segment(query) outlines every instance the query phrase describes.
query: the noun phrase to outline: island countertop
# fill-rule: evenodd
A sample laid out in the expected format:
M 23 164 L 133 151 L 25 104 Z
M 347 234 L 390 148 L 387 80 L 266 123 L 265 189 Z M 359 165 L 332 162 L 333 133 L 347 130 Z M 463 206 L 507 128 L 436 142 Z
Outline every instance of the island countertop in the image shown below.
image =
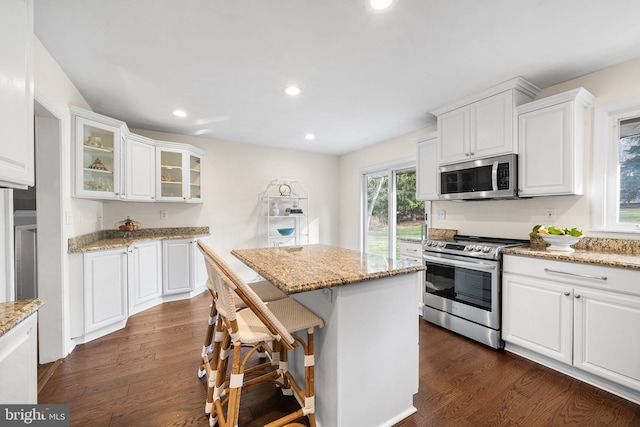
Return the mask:
M 4 335 L 38 309 L 45 302 L 41 299 L 26 299 L 28 300 L 23 300 L 0 303 L 0 336 Z
M 246 249 L 231 250 L 231 253 L 267 280 L 271 282 L 287 293 L 292 294 L 371 280 L 386 277 L 411 273 L 424 270 L 424 266 L 419 261 L 392 259 L 377 255 L 326 245 L 317 244 L 302 246 Z

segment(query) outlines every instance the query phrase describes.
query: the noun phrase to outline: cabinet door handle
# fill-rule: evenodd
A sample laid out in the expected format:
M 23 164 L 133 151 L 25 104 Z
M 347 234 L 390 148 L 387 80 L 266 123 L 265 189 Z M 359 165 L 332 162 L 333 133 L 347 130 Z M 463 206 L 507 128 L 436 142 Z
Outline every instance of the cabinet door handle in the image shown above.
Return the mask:
M 544 268 L 544 271 L 547 273 L 557 274 L 571 276 L 590 279 L 605 281 L 607 280 L 607 276 L 598 276 L 583 274 L 581 274 L 566 272 Z
M 565 297 L 566 296 L 570 296 L 570 292 L 564 292 Z
M 474 152 L 470 152 L 470 156 L 472 156 L 476 154 Z
M 581 295 L 577 294 L 575 296 L 576 300 L 577 299 L 581 298 Z

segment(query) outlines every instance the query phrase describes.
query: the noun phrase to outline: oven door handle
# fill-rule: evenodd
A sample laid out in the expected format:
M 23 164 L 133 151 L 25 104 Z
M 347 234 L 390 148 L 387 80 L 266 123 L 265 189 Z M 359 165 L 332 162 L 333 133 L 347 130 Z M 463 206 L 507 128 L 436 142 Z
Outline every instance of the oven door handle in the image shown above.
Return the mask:
M 497 271 L 497 265 L 492 263 L 492 264 L 479 263 L 473 262 L 468 262 L 456 260 L 445 258 L 432 257 L 427 255 L 423 255 L 423 259 L 428 261 L 432 261 L 436 263 L 450 266 L 467 268 L 472 270 L 487 271 Z

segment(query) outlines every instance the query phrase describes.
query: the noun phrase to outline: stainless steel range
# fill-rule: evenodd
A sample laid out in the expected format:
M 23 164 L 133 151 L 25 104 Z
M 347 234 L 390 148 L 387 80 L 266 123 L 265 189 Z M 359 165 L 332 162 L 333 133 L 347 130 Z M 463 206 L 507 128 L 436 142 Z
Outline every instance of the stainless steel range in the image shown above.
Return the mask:
M 503 347 L 500 333 L 501 325 L 500 307 L 501 297 L 502 250 L 507 247 L 528 245 L 529 241 L 524 240 L 457 235 L 451 240 L 428 240 L 423 243 L 423 258 L 426 265 L 423 319 L 495 348 Z

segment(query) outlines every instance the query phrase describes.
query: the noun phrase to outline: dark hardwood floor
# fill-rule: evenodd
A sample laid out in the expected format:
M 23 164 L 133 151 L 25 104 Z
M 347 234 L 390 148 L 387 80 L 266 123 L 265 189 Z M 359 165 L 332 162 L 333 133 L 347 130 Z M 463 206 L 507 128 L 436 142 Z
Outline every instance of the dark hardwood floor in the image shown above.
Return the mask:
M 207 293 L 189 300 L 167 303 L 131 317 L 125 329 L 78 347 L 64 360 L 41 366 L 39 370 L 40 391 L 39 403 L 66 403 L 70 405 L 71 426 L 209 426 L 204 413 L 205 388 L 203 382 L 197 378 L 198 360 L 206 326 L 210 300 Z M 509 353 L 493 350 L 420 320 L 420 390 L 413 400 L 418 412 L 399 423 L 396 427 L 456 426 L 640 426 L 640 406 Z M 294 401 L 268 386 L 250 390 L 242 399 L 241 426 L 259 426 L 277 417 L 284 408 L 296 406 Z M 393 393 L 393 384 L 380 384 L 380 393 Z M 362 402 L 364 411 L 368 402 Z M 321 366 L 316 371 L 321 376 Z

